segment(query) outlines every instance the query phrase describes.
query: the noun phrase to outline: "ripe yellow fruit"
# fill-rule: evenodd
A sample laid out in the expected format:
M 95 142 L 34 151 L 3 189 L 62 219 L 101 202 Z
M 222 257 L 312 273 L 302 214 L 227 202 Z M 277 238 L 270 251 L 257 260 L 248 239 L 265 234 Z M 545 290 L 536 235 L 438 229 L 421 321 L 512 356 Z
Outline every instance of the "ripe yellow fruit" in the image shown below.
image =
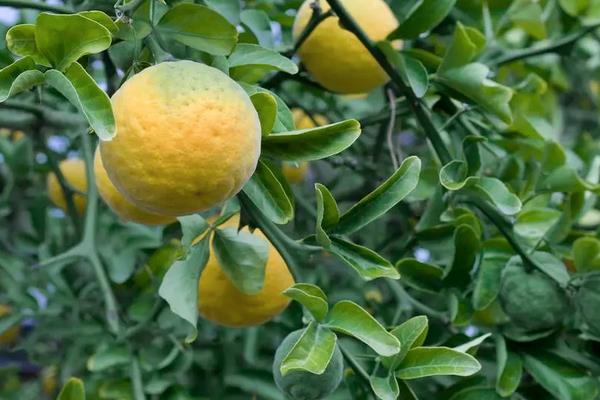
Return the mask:
M 148 212 L 137 207 L 123 196 L 111 182 L 102 163 L 102 159 L 98 149 L 96 149 L 94 160 L 94 169 L 96 185 L 100 196 L 113 211 L 120 217 L 125 220 L 147 225 L 159 225 L 168 224 L 174 222 L 175 218 L 171 216 L 165 216 Z
M 303 63 L 307 69 L 320 84 L 329 90 L 346 94 L 366 93 L 382 85 L 389 81 L 389 77 L 354 34 L 340 27 L 338 17 L 334 16 L 323 20 L 301 46 L 298 53 Z M 382 40 L 398 26 L 398 21 L 386 3 L 382 0 L 341 0 L 342 4 L 370 39 L 375 42 Z M 293 28 L 293 37 L 297 40 L 310 20 L 313 12 L 310 6 L 313 0 L 305 0 L 298 12 Z M 330 8 L 326 0 L 319 0 L 322 12 L 327 12 Z
M 327 125 L 329 122 L 326 117 L 320 114 L 315 114 L 312 118 L 300 108 L 294 108 L 291 110 L 293 115 L 296 129 L 309 129 L 318 126 Z M 284 162 L 282 166 L 282 173 L 290 184 L 297 184 L 303 182 L 309 166 L 308 162 L 290 163 Z
M 260 155 L 261 137 L 260 121 L 252 103 L 242 87 L 218 69 L 191 61 L 162 62 L 163 63 L 147 68 L 127 81 L 113 96 L 112 103 L 117 125 L 117 136 L 111 141 L 102 142 L 100 146 L 102 160 L 110 179 L 121 193 L 138 207 L 157 214 L 174 216 L 190 214 L 211 208 L 236 195 L 254 172 Z
M 87 191 L 87 183 L 85 165 L 84 161 L 80 159 L 68 159 L 59 162 L 59 168 L 67 183 L 74 189 L 79 192 L 84 193 Z M 47 178 L 47 188 L 50 200 L 56 206 L 66 212 L 67 210 L 67 204 L 66 199 L 55 173 L 50 173 Z M 81 215 L 85 214 L 86 202 L 87 204 L 85 195 L 78 193 L 73 193 L 73 201 L 76 211 Z
M 294 279 L 285 262 L 273 245 L 269 242 L 269 251 L 267 264 L 265 270 L 265 277 L 263 289 L 259 293 L 252 295 L 245 294 L 235 287 L 223 271 L 213 251 L 199 279 L 198 307 L 201 315 L 205 318 L 218 324 L 230 327 L 245 327 L 258 325 L 266 322 L 284 310 L 291 300 L 281 293 L 294 284 Z M 223 227 L 236 227 L 239 222 L 239 218 L 231 218 Z M 257 229 L 252 233 L 267 241 L 262 232 Z
M 19 335 L 20 329 L 18 325 L 16 325 L 11 327 L 5 331 L 0 335 L 0 346 L 2 346 L 14 343 Z M 0 304 L 0 318 L 8 316 L 12 311 L 10 307 L 5 305 Z

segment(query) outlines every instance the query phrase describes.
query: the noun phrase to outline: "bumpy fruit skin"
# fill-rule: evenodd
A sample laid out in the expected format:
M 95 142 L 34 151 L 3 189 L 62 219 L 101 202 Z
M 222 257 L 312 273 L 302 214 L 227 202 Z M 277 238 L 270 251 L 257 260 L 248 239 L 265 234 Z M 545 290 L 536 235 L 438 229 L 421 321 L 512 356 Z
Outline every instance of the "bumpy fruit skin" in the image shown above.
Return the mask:
M 503 273 L 500 300 L 505 313 L 509 316 L 512 324 L 522 330 L 531 332 L 551 329 L 559 326 L 567 316 L 569 303 L 565 293 L 555 281 L 538 271 L 527 272 L 522 266 L 508 266 Z
M 147 225 L 160 225 L 172 223 L 177 219 L 171 216 L 165 216 L 148 212 L 139 208 L 122 195 L 112 183 L 103 165 L 99 150 L 97 149 L 95 153 L 94 166 L 95 180 L 98 190 L 100 196 L 111 209 L 116 214 L 120 217 L 125 220 Z
M 585 322 L 590 332 L 600 338 L 600 314 L 598 311 L 600 308 L 600 274 L 593 274 L 588 276 L 587 276 L 582 286 L 578 290 L 576 298 L 577 305 L 582 318 Z
M 20 329 L 18 325 L 15 325 L 6 330 L 5 332 L 0 335 L 0 347 L 11 344 L 15 342 L 19 335 Z M 11 313 L 11 308 L 8 306 L 0 304 L 0 318 L 7 316 Z
M 201 274 L 199 281 L 198 305 L 200 314 L 207 319 L 221 325 L 231 327 L 246 327 L 259 325 L 268 321 L 280 313 L 288 306 L 290 299 L 281 293 L 294 284 L 294 279 L 285 262 L 274 246 L 269 242 L 269 251 L 265 274 L 264 285 L 262 290 L 256 294 L 251 295 L 241 292 L 229 279 L 223 271 L 215 255 L 212 251 L 205 267 Z M 220 227 L 237 227 L 239 223 L 239 217 L 234 217 Z M 256 229 L 253 234 L 267 240 L 260 230 Z
M 59 162 L 59 168 L 69 185 L 78 191 L 84 193 L 87 191 L 87 181 L 84 161 L 80 159 L 68 159 Z M 67 202 L 58 180 L 54 173 L 50 173 L 47 178 L 47 187 L 49 198 L 54 205 L 67 212 Z M 77 212 L 81 215 L 85 214 L 86 204 L 86 196 L 76 193 L 73 196 L 73 201 Z
M 313 115 L 314 120 L 301 109 L 299 108 L 292 108 L 292 112 L 296 129 L 300 130 L 313 128 L 319 126 L 327 125 L 329 122 L 325 116 L 318 114 Z M 309 167 L 308 162 L 290 163 L 286 162 L 282 164 L 282 172 L 287 181 L 292 184 L 298 184 L 303 182 Z
M 112 102 L 117 128 L 117 135 L 113 140 L 102 142 L 100 148 L 103 163 L 110 179 L 121 193 L 138 207 L 157 214 L 175 216 L 190 214 L 214 207 L 238 193 L 255 170 L 260 153 L 261 135 L 259 118 L 248 96 L 240 86 L 221 71 L 206 65 L 190 61 L 164 62 L 147 68 L 127 81 L 113 96 Z
M 294 371 L 282 376 L 280 371 L 281 363 L 302 334 L 302 329 L 291 333 L 285 338 L 278 348 L 275 354 L 273 366 L 273 376 L 276 384 L 281 391 L 294 400 L 317 400 L 322 399 L 334 392 L 341 382 L 343 375 L 343 359 L 340 349 L 336 346 L 333 355 L 328 365 L 323 374 L 318 375 L 305 371 Z
M 340 27 L 338 17 L 329 17 L 320 23 L 301 46 L 298 53 L 303 63 L 307 69 L 320 84 L 331 91 L 346 94 L 355 94 L 368 92 L 390 81 L 388 76 L 354 34 Z M 398 26 L 398 21 L 386 3 L 382 0 L 341 0 L 342 4 L 371 40 L 375 42 L 382 40 Z M 310 20 L 313 11 L 310 6 L 313 0 L 306 0 L 299 9 L 293 28 L 293 37 L 297 40 Z M 330 8 L 326 0 L 320 0 L 321 11 L 327 12 Z

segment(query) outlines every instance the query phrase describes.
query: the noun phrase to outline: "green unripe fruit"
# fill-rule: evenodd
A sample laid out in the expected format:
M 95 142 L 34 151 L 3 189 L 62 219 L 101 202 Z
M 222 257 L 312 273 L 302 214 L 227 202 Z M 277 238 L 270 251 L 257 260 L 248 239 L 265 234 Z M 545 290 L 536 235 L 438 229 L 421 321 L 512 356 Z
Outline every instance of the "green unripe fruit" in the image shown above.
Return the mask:
M 577 295 L 576 300 L 581 316 L 587 325 L 590 333 L 600 337 L 600 314 L 598 311 L 600 307 L 600 274 L 587 275 L 583 284 L 579 289 Z
M 290 372 L 284 376 L 281 375 L 280 368 L 282 362 L 294 345 L 302 335 L 303 330 L 299 330 L 291 333 L 285 338 L 276 351 L 273 366 L 273 374 L 275 382 L 279 389 L 291 399 L 296 400 L 317 400 L 322 399 L 335 391 L 341 382 L 343 375 L 343 359 L 340 349 L 336 346 L 333 355 L 328 365 L 323 374 L 318 375 L 305 371 L 294 371 Z
M 522 265 L 509 264 L 503 272 L 500 299 L 505 313 L 510 317 L 511 323 L 521 330 L 529 332 L 547 330 L 558 327 L 567 316 L 569 305 L 565 291 L 560 288 L 556 282 L 540 271 L 527 272 Z

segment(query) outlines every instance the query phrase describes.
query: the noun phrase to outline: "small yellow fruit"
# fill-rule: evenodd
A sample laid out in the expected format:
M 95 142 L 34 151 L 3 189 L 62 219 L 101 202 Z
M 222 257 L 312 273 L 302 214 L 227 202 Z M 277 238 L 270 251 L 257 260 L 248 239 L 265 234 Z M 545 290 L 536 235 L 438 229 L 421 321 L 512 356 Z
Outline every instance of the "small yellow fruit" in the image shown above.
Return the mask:
M 205 318 L 218 324 L 230 327 L 245 327 L 258 325 L 266 322 L 284 310 L 291 300 L 281 293 L 294 284 L 294 279 L 283 259 L 273 245 L 269 242 L 269 250 L 268 259 L 265 271 L 265 277 L 263 289 L 259 293 L 252 295 L 245 294 L 235 287 L 223 271 L 212 251 L 199 280 L 198 306 L 201 315 Z M 233 218 L 221 227 L 234 227 L 238 225 L 240 218 Z M 261 231 L 257 229 L 252 233 L 267 240 Z
M 300 130 L 313 128 L 317 126 L 321 126 L 329 124 L 328 118 L 323 115 L 317 114 L 312 115 L 312 119 L 302 108 L 294 108 L 291 110 L 292 112 L 296 129 Z
M 138 207 L 158 214 L 176 216 L 194 213 L 214 207 L 238 193 L 254 172 L 260 155 L 261 137 L 260 122 L 256 110 L 243 88 L 218 69 L 191 61 L 163 62 L 163 63 L 147 68 L 127 81 L 113 96 L 112 103 L 117 125 L 117 136 L 111 141 L 102 142 L 100 146 L 102 160 L 110 179 L 121 193 Z
M 0 346 L 2 346 L 14 343 L 18 337 L 20 330 L 19 326 L 16 325 L 11 327 L 5 331 L 0 335 Z M 8 306 L 0 304 L 0 318 L 5 317 L 11 314 L 12 309 Z
M 57 381 L 58 369 L 56 365 L 46 367 L 41 370 L 41 378 L 42 390 L 46 395 L 50 397 L 54 395 L 56 391 L 58 385 Z
M 320 114 L 316 114 L 311 117 L 300 108 L 292 108 L 292 112 L 296 129 L 309 129 L 318 126 L 327 125 L 329 122 L 326 117 Z M 282 172 L 287 181 L 292 184 L 297 184 L 303 182 L 309 166 L 308 162 L 293 163 L 285 162 L 282 165 Z
M 298 53 L 303 63 L 307 69 L 322 86 L 332 91 L 347 94 L 365 93 L 390 81 L 388 76 L 354 34 L 344 29 L 340 26 L 338 17 L 334 16 L 323 20 L 301 46 Z M 341 0 L 342 4 L 370 39 L 375 42 L 382 40 L 398 26 L 398 21 L 386 3 L 382 0 Z M 311 18 L 313 11 L 311 7 L 312 0 L 306 0 L 299 9 L 293 28 L 293 35 L 296 40 L 301 35 Z M 322 12 L 327 12 L 330 8 L 326 0 L 319 0 Z
M 85 165 L 84 161 L 80 159 L 67 159 L 59 163 L 59 168 L 68 184 L 77 191 L 83 193 L 87 192 L 87 183 Z M 50 173 L 47 178 L 47 188 L 50 199 L 54 205 L 67 212 L 67 204 L 66 199 L 58 180 L 54 173 Z M 85 214 L 86 202 L 85 194 L 73 193 L 73 200 L 76 211 L 81 215 Z
M 95 153 L 94 166 L 95 179 L 99 194 L 113 212 L 123 219 L 134 222 L 147 225 L 159 225 L 168 224 L 174 222 L 175 218 L 171 216 L 165 216 L 151 213 L 141 209 L 133 204 L 122 195 L 111 182 L 102 163 L 102 161 L 98 148 Z

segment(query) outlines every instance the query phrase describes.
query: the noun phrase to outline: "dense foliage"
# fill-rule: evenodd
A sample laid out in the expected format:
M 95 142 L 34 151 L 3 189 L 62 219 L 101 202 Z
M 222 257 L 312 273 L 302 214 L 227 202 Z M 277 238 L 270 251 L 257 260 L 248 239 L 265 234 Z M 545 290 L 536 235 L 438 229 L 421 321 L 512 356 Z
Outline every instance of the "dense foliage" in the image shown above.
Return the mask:
M 190 399 L 438 399 L 451 400 L 526 399 L 593 400 L 600 397 L 600 212 L 597 207 L 600 182 L 598 107 L 600 92 L 600 0 L 385 0 L 269 0 L 118 0 L 68 0 L 64 1 L 0 0 L 3 41 L 0 51 L 0 399 Z M 256 150 L 231 154 L 231 140 L 208 163 L 194 160 L 185 141 L 173 142 L 171 132 L 157 131 L 162 111 L 146 87 L 118 105 L 109 98 L 140 72 L 177 60 L 192 60 L 218 79 L 231 86 L 259 123 L 261 150 L 254 174 L 232 198 L 200 213 L 161 213 L 150 207 L 135 211 L 121 196 L 126 183 L 107 190 L 117 168 L 158 161 L 145 177 L 128 175 L 134 186 L 146 179 L 161 179 L 178 151 L 186 161 L 181 176 L 167 176 L 162 202 L 165 208 L 187 177 L 203 176 L 202 185 Z M 120 141 L 129 112 L 146 116 L 156 157 L 136 158 L 136 143 Z M 169 102 L 194 85 L 173 66 L 175 87 Z M 109 175 L 94 173 L 94 150 L 100 148 Z M 213 122 L 226 127 L 242 118 L 237 114 Z M 119 143 L 128 143 L 130 152 L 109 158 L 107 151 L 120 152 Z M 67 167 L 64 160 L 79 159 L 77 166 Z

